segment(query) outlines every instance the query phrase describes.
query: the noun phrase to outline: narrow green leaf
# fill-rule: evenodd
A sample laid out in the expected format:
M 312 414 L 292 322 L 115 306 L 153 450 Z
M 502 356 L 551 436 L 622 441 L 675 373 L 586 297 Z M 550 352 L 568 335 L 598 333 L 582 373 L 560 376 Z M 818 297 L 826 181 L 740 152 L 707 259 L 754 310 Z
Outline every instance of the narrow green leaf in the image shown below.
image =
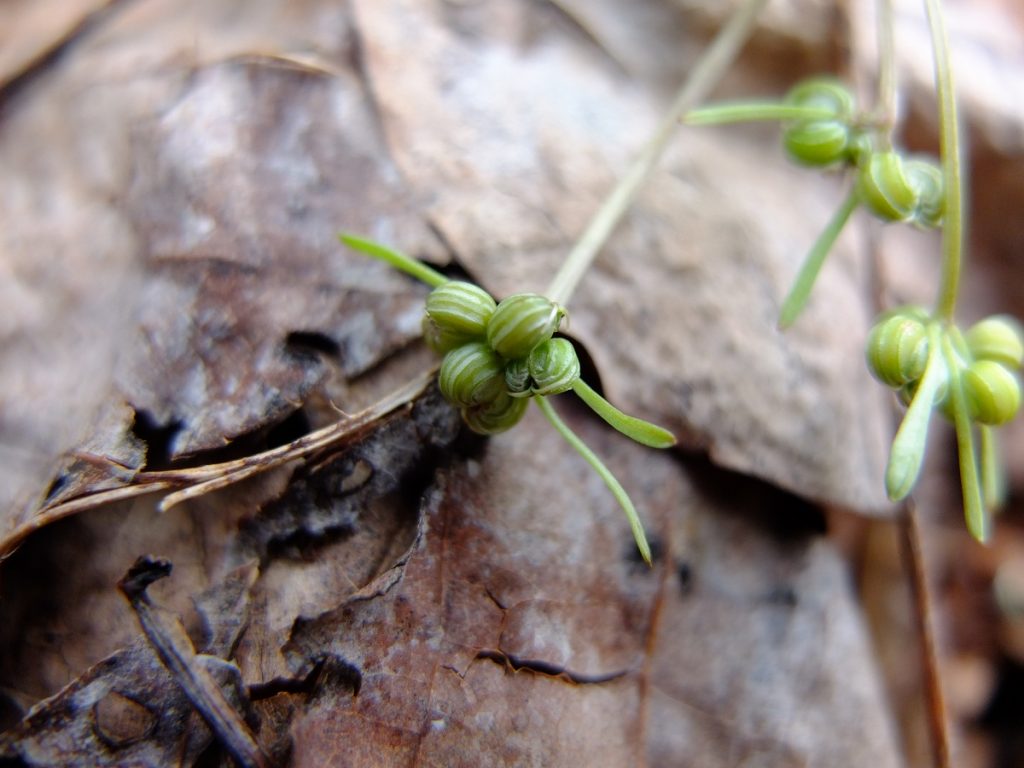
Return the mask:
M 438 287 L 450 281 L 448 278 L 421 262 L 405 254 L 373 241 L 348 233 L 338 233 L 339 240 L 344 244 L 360 252 L 384 262 L 433 287 Z
M 648 447 L 663 449 L 674 446 L 676 442 L 674 435 L 665 429 L 646 421 L 626 414 L 616 408 L 590 387 L 581 379 L 577 379 L 571 387 L 584 402 L 612 427 L 633 440 Z
M 756 101 L 738 101 L 710 105 L 693 110 L 685 114 L 682 119 L 685 124 L 700 126 L 759 121 L 817 120 L 836 118 L 836 111 L 832 109 L 794 105 L 780 102 Z
M 980 468 L 982 491 L 985 508 L 992 511 L 998 511 L 1005 503 L 1006 493 L 1006 479 L 1003 465 L 999 456 L 997 436 L 994 428 L 987 425 L 980 425 Z
M 920 472 L 926 448 L 928 426 L 938 392 L 947 378 L 947 366 L 940 348 L 940 337 L 937 326 L 933 324 L 929 329 L 929 358 L 923 377 L 893 441 L 885 477 L 887 493 L 893 501 L 903 500 L 911 492 Z
M 784 329 L 793 323 L 805 307 L 817 276 L 828 254 L 859 202 L 855 187 L 850 192 L 812 247 L 802 266 L 790 291 L 782 305 L 780 313 L 779 326 Z
M 971 422 L 961 377 L 955 373 L 950 376 L 950 394 L 954 425 L 956 433 L 965 519 L 968 530 L 979 542 L 987 541 L 990 531 L 990 521 L 978 475 L 977 456 L 974 444 L 973 428 Z M 943 339 L 943 350 L 950 371 L 956 371 L 958 363 L 957 356 L 950 338 L 946 335 Z
M 591 466 L 603 480 L 625 513 L 641 556 L 648 565 L 652 565 L 651 552 L 643 527 L 635 508 L 625 490 L 611 472 L 584 442 L 562 421 L 546 398 L 538 396 L 533 399 L 555 429 Z

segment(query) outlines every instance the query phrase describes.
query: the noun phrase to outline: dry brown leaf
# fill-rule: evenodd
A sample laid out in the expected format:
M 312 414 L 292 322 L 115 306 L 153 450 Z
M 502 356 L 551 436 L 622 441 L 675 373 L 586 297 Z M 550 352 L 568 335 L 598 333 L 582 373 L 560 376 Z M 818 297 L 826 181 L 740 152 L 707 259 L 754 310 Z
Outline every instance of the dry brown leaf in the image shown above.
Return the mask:
M 149 644 L 143 638 L 107 657 L 53 697 L 38 704 L 19 726 L 0 735 L 0 758 L 26 766 L 101 766 L 135 765 L 156 767 L 176 764 L 191 765 L 209 745 L 212 735 L 195 713 L 175 678 L 163 667 Z M 197 597 L 196 602 L 204 628 L 203 655 L 196 658 L 207 665 L 237 707 L 245 697 L 237 667 L 222 660 L 231 653 L 246 620 L 248 593 L 256 572 L 248 567 L 228 576 L 222 583 Z
M 534 411 L 518 429 L 489 441 L 484 454 L 444 472 L 427 499 L 419 534 L 399 579 L 370 595 L 358 593 L 333 610 L 297 623 L 287 649 L 301 669 L 326 652 L 348 663 L 359 683 L 315 692 L 305 713 L 293 722 L 294 765 L 323 765 L 343 759 L 349 765 L 403 764 L 629 765 L 646 760 L 655 765 L 733 765 L 745 759 L 775 764 L 899 765 L 843 568 L 827 544 L 785 522 L 806 509 L 794 497 L 635 446 L 589 417 L 571 413 L 573 425 L 623 478 L 657 542 L 659 555 L 653 571 L 638 562 L 624 517 L 602 484 Z
M 799 264 L 843 195 L 838 183 L 787 167 L 779 156 L 775 131 L 681 129 L 672 157 L 656 175 L 571 302 L 570 331 L 586 344 L 615 403 L 674 429 L 726 467 L 747 472 L 813 498 L 876 513 L 889 510 L 882 484 L 888 422 L 883 391 L 869 386 L 860 348 L 868 326 L 865 269 L 845 237 L 829 261 L 806 315 L 785 335 L 775 329 L 779 305 Z M 544 11 L 532 7 L 476 6 L 455 12 L 458 23 L 428 4 L 375 2 L 356 4 L 366 43 L 367 71 L 379 100 L 395 158 L 412 182 L 436 191 L 429 213 L 463 262 L 498 296 L 521 290 L 543 291 L 574 238 L 654 123 L 652 95 L 608 70 L 602 59 L 553 26 L 543 26 Z M 679 33 L 671 25 L 637 30 L 635 51 L 661 48 L 646 36 Z M 624 9 L 623 27 L 628 30 L 631 10 Z M 458 34 L 471 23 L 474 36 Z

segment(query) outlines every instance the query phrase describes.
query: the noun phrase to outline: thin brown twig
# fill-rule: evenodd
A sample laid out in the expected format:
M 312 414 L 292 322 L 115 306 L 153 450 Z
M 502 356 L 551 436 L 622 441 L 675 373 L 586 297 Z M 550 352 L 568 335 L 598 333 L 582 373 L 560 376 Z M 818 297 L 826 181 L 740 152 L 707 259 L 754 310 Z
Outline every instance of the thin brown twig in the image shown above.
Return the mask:
M 190 468 L 137 473 L 127 486 L 86 494 L 43 508 L 0 540 L 0 560 L 8 556 L 32 533 L 61 519 L 108 504 L 150 494 L 177 489 L 159 503 L 162 512 L 182 502 L 228 486 L 252 476 L 340 445 L 358 436 L 377 420 L 409 404 L 424 392 L 436 375 L 436 370 L 431 370 L 358 413 L 300 438 L 286 445 L 240 459 Z
M 150 584 L 170 574 L 171 564 L 166 560 L 143 557 L 137 560 L 117 585 L 132 607 L 147 639 L 160 661 L 171 674 L 193 706 L 208 724 L 216 737 L 239 765 L 245 768 L 271 768 L 273 762 L 263 750 L 240 714 L 228 699 L 213 675 L 202 663 L 181 621 L 177 617 L 161 616 L 149 600 L 146 590 Z
M 911 498 L 904 504 L 900 522 L 901 542 L 908 580 L 910 585 L 921 661 L 928 727 L 933 756 L 933 763 L 936 768 L 950 768 L 950 755 L 947 712 L 939 671 L 938 651 L 934 633 L 930 591 L 928 587 L 925 560 L 921 540 L 920 523 L 916 505 Z

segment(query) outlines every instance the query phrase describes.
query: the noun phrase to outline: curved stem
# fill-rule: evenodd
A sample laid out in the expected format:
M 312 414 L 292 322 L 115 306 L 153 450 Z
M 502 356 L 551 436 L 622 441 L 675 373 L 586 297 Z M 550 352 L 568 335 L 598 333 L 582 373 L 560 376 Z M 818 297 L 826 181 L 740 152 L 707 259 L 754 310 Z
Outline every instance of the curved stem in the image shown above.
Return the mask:
M 729 67 L 752 30 L 757 16 L 767 0 L 746 0 L 721 31 L 693 69 L 652 138 L 604 202 L 574 246 L 548 288 L 547 297 L 565 307 L 579 282 L 621 218 L 628 209 L 668 143 L 681 116 L 695 104 L 702 100 Z
M 957 299 L 962 257 L 963 223 L 963 208 L 960 149 L 954 81 L 950 63 L 949 44 L 940 0 L 925 0 L 933 47 L 936 86 L 939 103 L 941 156 L 946 200 L 943 229 L 943 254 L 942 275 L 935 313 L 948 320 L 952 320 Z
M 891 149 L 891 133 L 896 117 L 897 87 L 897 76 L 895 56 L 894 29 L 894 18 L 892 0 L 879 0 L 877 5 L 879 17 L 878 22 L 878 47 L 879 69 L 878 92 L 878 109 L 885 128 L 883 137 L 886 144 L 882 149 Z
M 592 451 L 560 418 L 545 397 L 538 396 L 533 399 L 555 429 L 591 466 L 599 475 L 620 505 L 626 515 L 640 554 L 648 565 L 652 564 L 651 551 L 640 519 L 627 493 L 611 472 Z
M 778 121 L 831 119 L 836 117 L 836 110 L 775 102 L 742 101 L 744 102 L 728 102 L 692 110 L 686 113 L 681 120 L 686 124 L 697 126 L 763 121 Z
M 448 278 L 420 261 L 398 251 L 373 241 L 348 233 L 339 233 L 338 238 L 344 244 L 356 250 L 386 263 L 435 288 L 449 282 Z
M 811 248 L 780 310 L 779 327 L 786 328 L 793 323 L 805 307 L 814 283 L 827 255 L 858 204 L 859 200 L 855 186 L 850 192 Z
M 1003 506 L 1006 496 L 1006 480 L 998 449 L 997 436 L 994 428 L 987 425 L 979 425 L 980 439 L 980 469 L 983 501 L 986 509 L 994 512 Z
M 674 435 L 661 427 L 622 412 L 601 396 L 581 379 L 577 378 L 572 385 L 573 391 L 598 415 L 613 428 L 636 442 L 649 447 L 661 449 L 673 447 L 677 443 Z

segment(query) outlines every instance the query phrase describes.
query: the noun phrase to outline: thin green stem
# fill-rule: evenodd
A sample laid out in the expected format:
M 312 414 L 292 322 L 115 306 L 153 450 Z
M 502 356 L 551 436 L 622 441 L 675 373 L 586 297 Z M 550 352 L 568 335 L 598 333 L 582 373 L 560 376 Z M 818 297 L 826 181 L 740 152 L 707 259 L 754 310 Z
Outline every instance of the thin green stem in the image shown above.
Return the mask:
M 658 426 L 633 416 L 626 414 L 618 409 L 601 396 L 581 379 L 577 378 L 572 385 L 573 391 L 599 416 L 611 426 L 634 441 L 649 447 L 661 449 L 672 447 L 677 443 L 673 434 Z
M 933 48 L 936 87 L 938 96 L 940 117 L 940 144 L 945 193 L 945 205 L 943 231 L 943 258 L 941 282 L 936 307 L 936 314 L 948 320 L 953 319 L 957 299 L 962 258 L 963 222 L 964 217 L 962 188 L 960 148 L 955 90 L 948 39 L 940 0 L 925 0 Z
M 641 522 L 634 506 L 625 490 L 611 472 L 581 439 L 562 421 L 546 398 L 538 396 L 533 399 L 555 429 L 591 466 L 598 474 L 612 493 L 625 513 L 641 556 L 648 565 L 652 564 L 651 551 Z
M 882 149 L 891 149 L 891 131 L 896 118 L 897 88 L 897 70 L 895 58 L 894 27 L 894 18 L 892 0 L 878 0 L 878 49 L 879 69 L 878 92 L 878 108 L 884 128 L 882 137 L 886 145 Z
M 949 394 L 957 440 L 958 454 L 965 518 L 969 532 L 980 542 L 985 542 L 989 535 L 989 519 L 979 478 L 972 424 L 970 419 L 961 376 L 957 374 L 958 358 L 949 335 L 943 337 L 943 351 L 950 371 Z
M 775 102 L 742 101 L 744 102 L 728 102 L 696 109 L 686 113 L 682 119 L 685 124 L 697 126 L 763 121 L 814 120 L 836 118 L 836 110 Z
M 794 322 L 805 307 L 816 279 L 825 259 L 842 230 L 859 203 L 859 199 L 854 186 L 811 248 L 780 310 L 779 327 L 786 328 Z
M 1006 492 L 1006 480 L 998 449 L 998 439 L 994 428 L 987 425 L 980 425 L 980 468 L 982 491 L 985 509 L 995 512 L 1004 504 Z
M 433 287 L 438 287 L 448 282 L 450 279 L 416 259 L 405 254 L 370 240 L 348 233 L 338 233 L 339 240 L 344 244 L 354 249 L 388 264 Z
M 750 34 L 757 16 L 767 0 L 746 0 L 722 29 L 690 74 L 652 138 L 604 202 L 572 249 L 548 288 L 547 295 L 554 302 L 566 306 L 579 282 L 621 218 L 630 206 L 667 145 L 681 116 L 704 98 L 727 70 Z

